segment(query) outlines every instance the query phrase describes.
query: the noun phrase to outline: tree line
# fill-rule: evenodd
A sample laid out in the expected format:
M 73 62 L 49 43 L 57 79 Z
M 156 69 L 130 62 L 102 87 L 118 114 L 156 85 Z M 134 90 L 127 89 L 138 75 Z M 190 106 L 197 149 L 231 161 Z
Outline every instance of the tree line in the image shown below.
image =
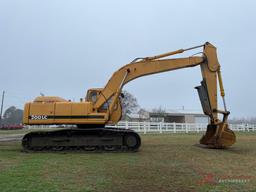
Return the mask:
M 16 108 L 15 106 L 12 106 L 5 110 L 5 111 L 2 118 L 1 119 L 1 125 L 18 125 L 22 124 L 23 112 L 23 110 L 21 109 Z

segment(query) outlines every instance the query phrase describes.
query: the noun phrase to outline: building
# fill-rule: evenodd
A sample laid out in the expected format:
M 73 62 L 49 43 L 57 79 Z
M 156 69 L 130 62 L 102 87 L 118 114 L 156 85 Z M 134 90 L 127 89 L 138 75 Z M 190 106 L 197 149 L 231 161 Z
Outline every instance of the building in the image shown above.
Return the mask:
M 205 115 L 201 112 L 196 111 L 178 110 L 167 110 L 164 112 L 159 113 L 157 112 L 151 112 L 149 113 L 150 119 L 150 121 L 161 122 L 168 122 L 173 123 L 171 122 L 182 123 L 208 123 L 209 121 L 209 117 Z
M 150 119 L 149 112 L 143 109 L 140 109 L 137 113 L 127 114 L 126 115 L 124 118 L 124 120 L 129 121 L 134 121 L 138 122 L 145 121 L 149 121 Z
M 148 110 L 141 109 L 138 113 L 131 114 L 127 114 L 124 120 L 129 121 L 134 121 L 139 122 L 143 121 L 160 122 L 165 122 L 174 123 L 172 122 L 179 123 L 209 123 L 209 117 L 205 115 L 201 112 L 197 111 L 179 110 L 163 110 L 159 112 L 149 112 L 150 110 L 146 111 Z

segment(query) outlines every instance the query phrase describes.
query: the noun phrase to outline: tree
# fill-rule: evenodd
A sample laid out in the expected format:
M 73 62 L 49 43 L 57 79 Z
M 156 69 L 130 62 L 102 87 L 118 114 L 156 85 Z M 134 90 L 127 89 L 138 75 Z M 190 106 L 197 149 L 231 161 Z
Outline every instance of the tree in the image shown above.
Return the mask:
M 251 124 L 255 124 L 256 122 L 256 117 L 241 117 L 237 118 L 233 118 L 229 119 L 229 123 L 238 124 L 247 123 Z
M 159 122 L 163 122 L 165 121 L 165 117 L 167 112 L 165 109 L 160 106 L 157 108 L 152 109 L 152 113 L 153 113 L 151 116 L 151 121 Z
M 4 113 L 2 121 L 2 124 L 9 125 L 21 124 L 22 122 L 23 114 L 23 110 L 19 109 L 18 109 L 14 106 L 12 106 L 7 109 L 6 110 Z
M 152 111 L 153 113 L 162 114 L 166 113 L 166 110 L 160 106 L 157 108 L 152 109 Z
M 130 114 L 138 111 L 139 107 L 139 105 L 136 98 L 130 93 L 129 92 L 124 90 L 123 92 L 122 90 L 123 97 L 121 97 L 122 113 L 124 118 L 126 114 Z

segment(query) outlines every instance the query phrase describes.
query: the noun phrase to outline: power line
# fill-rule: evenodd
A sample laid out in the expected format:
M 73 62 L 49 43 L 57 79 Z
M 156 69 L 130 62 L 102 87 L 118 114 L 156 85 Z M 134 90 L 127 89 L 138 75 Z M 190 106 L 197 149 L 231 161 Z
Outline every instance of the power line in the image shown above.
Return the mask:
M 5 91 L 3 91 L 2 96 L 1 108 L 0 115 L 0 126 L 2 123 L 2 114 L 4 101 Z

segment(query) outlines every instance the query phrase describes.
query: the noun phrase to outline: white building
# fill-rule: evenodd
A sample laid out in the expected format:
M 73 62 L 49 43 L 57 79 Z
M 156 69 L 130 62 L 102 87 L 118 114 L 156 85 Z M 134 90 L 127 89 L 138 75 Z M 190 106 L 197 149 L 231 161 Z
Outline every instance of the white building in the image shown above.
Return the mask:
M 208 123 L 209 121 L 209 117 L 205 115 L 201 112 L 197 111 L 177 110 L 167 110 L 164 112 L 159 113 L 155 112 L 151 112 L 149 113 L 150 117 L 150 121 L 162 122 L 166 122 L 187 123 Z
M 195 111 L 189 110 L 191 111 L 185 110 L 164 110 L 160 112 L 148 112 L 152 110 L 141 110 L 137 113 L 133 114 L 127 114 L 125 120 L 132 121 L 143 121 L 162 122 L 168 122 L 173 123 L 171 122 L 182 123 L 208 123 L 209 121 L 209 117 L 203 114 L 203 113 L 199 111 Z

